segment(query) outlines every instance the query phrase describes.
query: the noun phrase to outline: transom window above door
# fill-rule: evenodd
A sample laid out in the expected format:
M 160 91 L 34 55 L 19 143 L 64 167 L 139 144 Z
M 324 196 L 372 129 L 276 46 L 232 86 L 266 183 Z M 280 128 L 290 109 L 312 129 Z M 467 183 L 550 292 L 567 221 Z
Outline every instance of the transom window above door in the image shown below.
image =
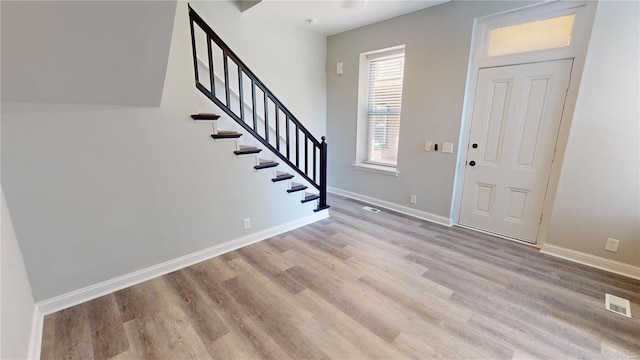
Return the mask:
M 551 59 L 573 58 L 587 50 L 584 45 L 588 41 L 594 13 L 590 6 L 587 11 L 586 1 L 558 1 L 541 6 L 536 6 L 478 19 L 477 36 L 473 46 L 475 64 L 481 68 L 544 61 Z
M 526 52 L 566 47 L 571 44 L 572 31 L 575 18 L 575 14 L 560 16 L 491 29 L 489 33 L 489 42 L 487 52 L 487 56 L 491 57 L 521 53 Z

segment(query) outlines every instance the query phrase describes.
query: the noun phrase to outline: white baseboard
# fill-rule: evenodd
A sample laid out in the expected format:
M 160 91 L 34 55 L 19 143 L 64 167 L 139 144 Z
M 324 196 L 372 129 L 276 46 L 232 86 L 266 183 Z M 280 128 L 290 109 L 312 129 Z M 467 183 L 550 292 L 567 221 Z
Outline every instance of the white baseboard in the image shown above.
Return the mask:
M 29 345 L 27 358 L 35 360 L 36 359 L 40 359 L 41 347 L 42 342 L 43 320 L 44 317 L 41 313 L 39 308 L 37 304 L 34 307 Z
M 418 210 L 386 201 L 341 189 L 329 186 L 327 189 L 328 192 L 361 201 L 400 213 L 449 227 L 453 225 L 452 220 L 449 218 Z
M 545 244 L 540 251 L 543 253 L 568 260 L 578 263 L 596 268 L 621 275 L 640 280 L 640 267 L 633 266 L 628 264 L 604 258 L 581 252 L 550 244 Z
M 329 217 L 328 210 L 323 210 L 312 215 L 267 229 L 221 244 L 171 260 L 155 265 L 115 278 L 49 299 L 36 303 L 37 307 L 41 317 L 99 297 L 125 288 L 163 275 L 192 265 L 197 263 L 269 238 L 315 222 Z M 40 337 L 42 331 L 40 326 Z

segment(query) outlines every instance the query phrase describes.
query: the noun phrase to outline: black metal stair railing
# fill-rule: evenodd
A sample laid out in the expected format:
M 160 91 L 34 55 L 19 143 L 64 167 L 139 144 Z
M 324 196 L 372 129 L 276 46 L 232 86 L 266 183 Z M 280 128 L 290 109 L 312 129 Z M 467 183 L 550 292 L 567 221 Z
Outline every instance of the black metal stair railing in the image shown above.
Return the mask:
M 200 16 L 189 5 L 189 14 L 196 87 L 214 103 L 272 152 L 293 169 L 319 191 L 318 211 L 328 208 L 327 201 L 327 146 L 324 135 L 319 142 L 266 86 L 222 40 Z M 200 53 L 205 53 L 208 66 L 207 78 L 201 81 L 198 66 Z M 223 79 L 222 94 L 217 94 L 215 72 L 215 67 L 222 67 Z M 250 85 L 251 116 L 245 114 L 245 83 Z M 232 80 L 237 90 L 238 104 L 234 111 L 232 104 Z M 206 47 L 196 40 L 197 31 L 202 38 L 206 38 Z M 219 55 L 215 61 L 213 55 Z M 258 121 L 259 114 L 263 120 Z

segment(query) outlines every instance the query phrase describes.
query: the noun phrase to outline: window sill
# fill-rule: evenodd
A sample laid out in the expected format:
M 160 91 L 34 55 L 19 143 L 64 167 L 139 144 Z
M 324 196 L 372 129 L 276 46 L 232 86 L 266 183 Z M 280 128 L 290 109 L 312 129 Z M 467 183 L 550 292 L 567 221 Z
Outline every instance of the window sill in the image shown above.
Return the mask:
M 399 175 L 399 171 L 397 171 L 397 168 L 370 164 L 352 164 L 353 167 L 358 170 L 366 171 L 383 174 L 386 175 L 394 176 L 398 176 Z

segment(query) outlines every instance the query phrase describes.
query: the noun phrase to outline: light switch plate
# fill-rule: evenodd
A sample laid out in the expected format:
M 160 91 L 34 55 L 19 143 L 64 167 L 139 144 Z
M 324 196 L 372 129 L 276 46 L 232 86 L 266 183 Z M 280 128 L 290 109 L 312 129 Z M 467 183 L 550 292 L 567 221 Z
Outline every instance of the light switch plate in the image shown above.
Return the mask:
M 448 143 L 446 142 L 442 144 L 442 151 L 443 153 L 447 153 L 449 154 L 453 153 L 453 143 Z

